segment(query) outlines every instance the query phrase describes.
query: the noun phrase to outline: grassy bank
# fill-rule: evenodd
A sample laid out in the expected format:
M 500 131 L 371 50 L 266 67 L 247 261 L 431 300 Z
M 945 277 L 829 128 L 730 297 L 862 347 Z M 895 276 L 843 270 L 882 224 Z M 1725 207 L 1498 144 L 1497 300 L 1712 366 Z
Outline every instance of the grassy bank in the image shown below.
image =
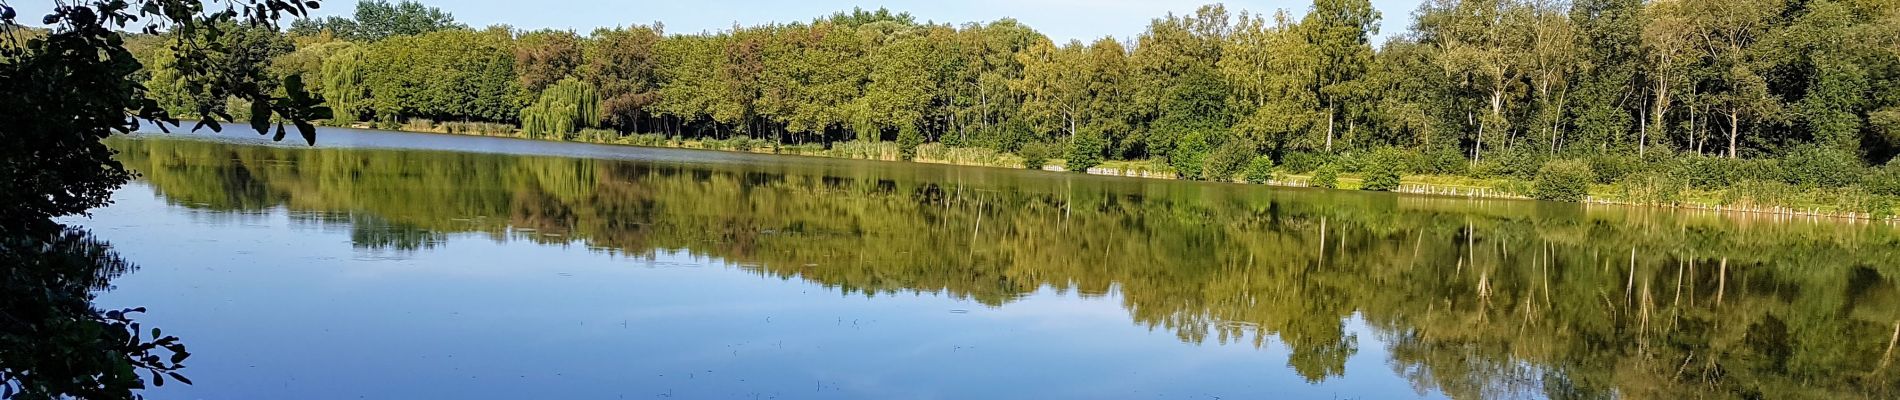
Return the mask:
M 1809 187 L 1768 180 L 1741 178 L 1734 184 L 1717 188 L 1699 187 L 1679 179 L 1632 171 L 1609 183 L 1591 182 L 1583 185 L 1582 203 L 1706 210 L 1716 212 L 1855 219 L 1900 222 L 1900 204 L 1890 196 L 1878 196 L 1858 187 Z M 771 140 L 740 137 L 725 139 L 683 139 L 654 134 L 621 135 L 611 131 L 589 129 L 566 139 L 529 137 L 508 124 L 437 122 L 422 120 L 400 125 L 399 131 L 472 135 L 631 146 L 692 149 L 903 162 L 900 146 L 892 142 L 838 142 L 827 148 L 820 144 L 783 145 Z M 1391 192 L 1481 198 L 1530 199 L 1536 197 L 1537 181 L 1516 177 L 1477 177 L 1441 174 L 1405 174 Z M 984 148 L 954 147 L 934 142 L 918 146 L 911 162 L 1006 168 L 1025 168 L 1025 157 Z M 1338 171 L 1328 186 L 1315 171 L 1290 172 L 1278 167 L 1270 177 L 1256 183 L 1289 187 L 1329 187 L 1342 190 L 1359 190 L 1366 184 L 1367 174 L 1356 171 Z M 1176 180 L 1179 175 L 1172 166 L 1158 160 L 1109 160 L 1087 170 L 1089 174 Z M 1063 172 L 1064 159 L 1046 159 L 1040 169 Z M 1225 181 L 1245 183 L 1245 179 L 1234 177 Z

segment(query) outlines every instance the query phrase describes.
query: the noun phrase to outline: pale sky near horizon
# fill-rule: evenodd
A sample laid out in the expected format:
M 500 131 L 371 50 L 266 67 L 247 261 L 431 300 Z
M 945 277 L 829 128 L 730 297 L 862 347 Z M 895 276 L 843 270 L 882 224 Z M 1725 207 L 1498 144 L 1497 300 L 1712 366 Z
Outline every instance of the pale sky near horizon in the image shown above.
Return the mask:
M 1088 40 L 1104 36 L 1131 39 L 1145 29 L 1151 19 L 1172 13 L 1187 14 L 1204 4 L 1223 2 L 1232 14 L 1244 10 L 1268 15 L 1281 8 L 1300 15 L 1310 6 L 1311 0 L 975 0 L 946 1 L 912 0 L 819 0 L 797 1 L 750 0 L 663 0 L 639 1 L 587 0 L 419 0 L 452 13 L 459 22 L 476 27 L 504 24 L 523 29 L 569 29 L 585 34 L 594 28 L 663 22 L 668 33 L 693 33 L 723 30 L 736 24 L 749 26 L 773 22 L 808 21 L 817 17 L 858 7 L 869 9 L 884 8 L 911 13 L 920 20 L 951 23 L 986 22 L 1011 16 L 1060 42 L 1072 39 Z M 1383 15 L 1380 37 L 1400 34 L 1409 27 L 1411 13 L 1420 5 L 1420 0 L 1371 0 Z M 50 9 L 50 0 L 11 0 L 23 23 L 34 24 Z M 323 7 L 314 14 L 320 16 L 347 16 L 354 11 L 356 0 L 322 0 Z

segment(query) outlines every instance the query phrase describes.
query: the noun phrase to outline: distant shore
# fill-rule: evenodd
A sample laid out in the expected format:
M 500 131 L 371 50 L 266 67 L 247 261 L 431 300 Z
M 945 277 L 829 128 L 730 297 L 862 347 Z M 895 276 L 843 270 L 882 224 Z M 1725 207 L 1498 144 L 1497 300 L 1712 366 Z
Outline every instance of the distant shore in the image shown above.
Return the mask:
M 1000 168 L 1025 168 L 1024 157 L 986 149 L 951 147 L 936 143 L 922 144 L 911 161 L 902 160 L 894 142 L 837 142 L 828 149 L 816 144 L 793 145 L 773 144 L 765 140 L 738 138 L 725 140 L 659 139 L 657 135 L 631 135 L 605 140 L 561 140 L 527 137 L 517 130 L 506 134 L 491 132 L 482 133 L 415 126 L 403 126 L 396 129 L 378 128 L 358 122 L 348 128 L 454 135 L 501 137 L 531 140 L 659 148 L 671 148 L 898 162 L 906 162 Z M 1579 203 L 1628 207 L 1649 207 L 1783 218 L 1817 218 L 1900 223 L 1900 209 L 1885 216 L 1850 210 L 1840 210 L 1818 204 L 1803 206 L 1760 204 L 1722 204 L 1722 191 L 1688 191 L 1681 202 L 1663 203 L 1632 201 L 1620 198 L 1612 185 L 1591 185 L 1590 195 Z M 1535 200 L 1526 194 L 1532 182 L 1510 178 L 1481 178 L 1435 175 L 1405 175 L 1393 193 L 1490 199 Z M 1156 160 L 1109 160 L 1085 172 L 1093 175 L 1178 180 L 1176 173 L 1164 163 Z M 1312 174 L 1277 173 L 1275 178 L 1259 184 L 1270 186 L 1311 188 Z M 1363 181 L 1361 173 L 1340 173 L 1335 190 L 1359 190 Z M 1063 159 L 1049 158 L 1039 170 L 1065 173 Z M 1224 182 L 1247 184 L 1244 180 L 1232 179 Z

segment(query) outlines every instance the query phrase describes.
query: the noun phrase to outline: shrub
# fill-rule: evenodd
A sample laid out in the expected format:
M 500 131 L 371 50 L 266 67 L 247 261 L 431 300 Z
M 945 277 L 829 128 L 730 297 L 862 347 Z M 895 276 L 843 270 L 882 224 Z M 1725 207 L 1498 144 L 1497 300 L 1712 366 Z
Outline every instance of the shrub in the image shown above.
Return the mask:
M 431 132 L 435 130 L 435 121 L 424 118 L 412 118 L 400 123 L 401 130 L 415 132 Z
M 1406 161 L 1407 157 L 1405 153 L 1399 149 L 1387 147 L 1376 150 L 1366 157 L 1362 169 L 1366 176 L 1361 188 L 1362 190 L 1379 191 L 1389 191 L 1397 189 L 1400 185 L 1404 173 L 1409 170 Z
M 1587 163 L 1576 160 L 1558 160 L 1547 163 L 1538 170 L 1532 190 L 1533 197 L 1544 200 L 1561 201 L 1581 201 L 1587 196 L 1589 184 L 1595 180 L 1594 175 Z
M 1872 194 L 1887 196 L 1900 196 L 1900 160 L 1890 162 L 1883 167 L 1874 170 L 1863 178 L 1862 185 Z
M 1247 183 L 1262 184 L 1275 180 L 1274 171 L 1274 163 L 1270 157 L 1262 155 L 1256 157 L 1250 161 L 1244 173 Z
M 1305 152 L 1292 152 L 1285 155 L 1283 159 L 1283 166 L 1286 172 L 1301 174 L 1314 171 L 1321 166 L 1327 163 L 1328 157 L 1324 154 Z
M 1253 146 L 1235 141 L 1231 141 L 1216 150 L 1205 159 L 1203 165 L 1203 178 L 1212 181 L 1231 181 L 1247 164 L 1250 158 L 1254 156 Z
M 1534 182 L 1514 179 L 1497 182 L 1491 188 L 1500 193 L 1528 197 L 1533 197 L 1535 189 Z
M 1437 146 L 1436 148 L 1418 154 L 1417 159 L 1413 164 L 1413 171 L 1424 174 L 1455 175 L 1463 175 L 1468 172 L 1470 165 L 1463 153 L 1453 146 Z
M 1491 154 L 1491 161 L 1496 162 L 1491 166 L 1495 169 L 1489 172 L 1498 176 L 1503 176 L 1529 180 L 1535 178 L 1545 162 L 1545 153 L 1531 146 L 1514 146 Z
M 604 129 L 592 128 L 584 128 L 574 135 L 576 141 L 599 143 L 609 143 L 613 142 L 620 136 L 617 131 Z M 451 133 L 455 133 L 456 128 L 450 126 Z
M 1746 179 L 1755 178 L 1768 178 L 1772 179 L 1785 176 L 1778 161 L 1765 159 L 1753 160 L 1734 159 L 1722 157 L 1694 156 L 1682 160 L 1680 166 L 1682 175 L 1691 186 L 1702 189 L 1721 189 L 1731 187 Z
M 1595 176 L 1595 182 L 1601 184 L 1611 184 L 1619 181 L 1637 169 L 1642 160 L 1632 155 L 1604 153 L 1592 156 L 1585 159 Z
M 1085 173 L 1090 169 L 1102 163 L 1103 159 L 1102 154 L 1106 145 L 1105 140 L 1099 135 L 1092 133 L 1083 133 L 1072 138 L 1066 158 L 1065 170 Z
M 1864 168 L 1858 158 L 1845 152 L 1805 144 L 1796 149 L 1785 157 L 1781 163 L 1782 171 L 1787 182 L 1791 184 L 1814 187 L 1842 187 L 1860 182 Z
M 899 151 L 894 143 L 886 142 L 876 142 L 865 140 L 854 140 L 835 143 L 827 153 L 833 156 L 845 158 L 896 161 Z
M 927 143 L 917 147 L 917 158 L 956 164 L 964 164 L 994 166 L 1016 165 L 1014 157 L 989 148 L 971 147 L 954 147 L 939 143 Z
M 494 136 L 513 136 L 516 130 L 513 125 L 508 124 L 485 122 L 442 122 L 435 125 L 441 132 L 456 134 L 472 134 Z
M 1341 172 L 1348 173 L 1356 173 L 1364 171 L 1365 164 L 1369 161 L 1367 155 L 1362 152 L 1348 150 L 1334 155 L 1330 158 L 1331 163 L 1338 167 Z
M 1333 164 L 1328 163 L 1320 166 L 1315 170 L 1312 178 L 1309 182 L 1309 186 L 1323 188 L 1337 188 L 1337 181 L 1339 172 L 1339 168 Z
M 661 134 L 632 134 L 623 136 L 613 140 L 613 143 L 627 145 L 654 147 L 662 147 L 667 145 L 668 137 Z
M 1023 158 L 1024 168 L 1039 170 L 1043 168 L 1054 151 L 1053 146 L 1045 143 L 1037 142 L 1032 142 L 1022 146 L 1019 155 Z
M 899 159 L 907 161 L 913 160 L 916 156 L 918 146 L 924 143 L 924 137 L 914 125 L 906 124 L 899 128 L 897 140 L 899 148 Z
M 1176 170 L 1179 178 L 1190 180 L 1200 180 L 1205 179 L 1206 159 L 1213 149 L 1213 145 L 1208 140 L 1208 134 L 1197 131 L 1188 134 L 1177 142 L 1175 147 L 1168 152 L 1167 159 L 1170 166 Z

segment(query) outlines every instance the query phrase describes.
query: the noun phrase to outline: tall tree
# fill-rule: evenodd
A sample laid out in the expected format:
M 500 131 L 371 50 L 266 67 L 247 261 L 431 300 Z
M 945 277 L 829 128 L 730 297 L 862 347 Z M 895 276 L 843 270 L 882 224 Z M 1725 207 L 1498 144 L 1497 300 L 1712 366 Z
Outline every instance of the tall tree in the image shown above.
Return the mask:
M 1746 1 L 1684 0 L 1682 6 L 1692 30 L 1692 34 L 1712 72 L 1708 77 L 1713 108 L 1725 120 L 1729 158 L 1739 157 L 1743 124 L 1778 118 L 1781 107 L 1779 99 L 1769 92 L 1768 83 L 1759 71 L 1761 61 L 1757 55 L 1751 54 L 1754 45 L 1766 35 L 1775 17 L 1786 8 L 1783 0 Z
M 1012 84 L 1012 89 L 1024 98 L 1022 112 L 1036 126 L 1038 140 L 1047 140 L 1048 136 L 1066 139 L 1075 136 L 1083 114 L 1083 108 L 1089 100 L 1087 88 L 1088 79 L 1082 65 L 1087 55 L 1084 45 L 1079 41 L 1073 41 L 1060 47 L 1044 39 L 1016 56 L 1024 66 L 1023 78 Z
M 1569 16 L 1564 3 L 1551 0 L 1534 0 L 1529 6 L 1529 32 L 1531 36 L 1527 55 L 1528 71 L 1535 96 L 1534 130 L 1542 133 L 1529 138 L 1543 140 L 1550 153 L 1554 154 L 1558 151 L 1565 120 L 1565 115 L 1572 89 L 1570 85 L 1572 74 L 1578 72 L 1581 55 L 1577 46 L 1578 33 Z
M 1321 55 L 1300 30 L 1302 26 L 1295 22 L 1283 11 L 1278 11 L 1270 20 L 1258 14 L 1241 14 L 1230 39 L 1226 41 L 1219 67 L 1230 88 L 1227 102 L 1236 119 L 1234 131 L 1246 139 L 1279 153 L 1291 147 L 1322 148 L 1331 141 L 1331 130 L 1321 130 L 1323 137 L 1316 141 L 1301 136 L 1327 116 L 1317 92 L 1311 89 L 1313 82 L 1317 82 Z
M 1643 4 L 1641 0 L 1577 0 L 1571 6 L 1569 16 L 1571 24 L 1576 27 L 1576 43 L 1578 54 L 1577 70 L 1573 84 L 1577 106 L 1569 109 L 1571 134 L 1578 136 L 1570 140 L 1598 144 L 1600 152 L 1613 143 L 1626 143 L 1625 135 L 1632 130 L 1648 128 L 1647 124 L 1631 129 L 1636 123 L 1631 110 L 1641 108 L 1642 96 L 1635 88 L 1644 87 L 1638 80 L 1637 73 L 1642 64 L 1644 36 Z M 1561 138 L 1552 144 L 1561 151 L 1566 140 Z M 1647 149 L 1639 143 L 1639 156 Z
M 658 48 L 664 34 L 664 26 L 657 23 L 650 25 L 595 30 L 583 48 L 583 61 L 579 73 L 583 81 L 597 88 L 601 99 L 600 123 L 614 127 L 624 132 L 642 132 L 642 124 L 651 113 L 650 107 L 658 102 L 661 80 Z
M 522 92 L 522 103 L 528 103 L 550 85 L 574 74 L 583 62 L 581 38 L 572 31 L 542 30 L 522 34 L 516 39 L 513 67 L 518 80 L 518 85 Z
M 1300 26 L 1317 57 L 1315 79 L 1311 85 L 1322 107 L 1326 121 L 1324 151 L 1332 151 L 1336 128 L 1342 116 L 1349 108 L 1349 104 L 1365 96 L 1364 78 L 1370 67 L 1374 53 L 1369 41 L 1370 36 L 1378 34 L 1378 25 L 1381 15 L 1367 0 L 1315 0 L 1312 7 Z
M 1648 64 L 1645 73 L 1649 82 L 1646 87 L 1649 106 L 1639 121 L 1639 135 L 1637 143 L 1639 154 L 1646 154 L 1652 131 L 1666 133 L 1668 112 L 1672 103 L 1672 95 L 1682 90 L 1677 87 L 1684 86 L 1689 78 L 1686 69 L 1695 57 L 1694 26 L 1686 13 L 1684 2 L 1664 2 L 1651 5 L 1649 22 L 1643 26 L 1642 41 Z M 1690 136 L 1691 147 L 1700 152 L 1703 146 L 1698 143 L 1694 136 Z
M 1531 10 L 1515 0 L 1433 0 L 1421 6 L 1416 23 L 1421 42 L 1433 45 L 1440 54 L 1440 64 L 1450 77 L 1481 96 L 1484 110 L 1471 137 L 1470 159 L 1475 164 L 1481 160 L 1485 149 L 1486 134 L 1506 134 L 1513 128 L 1506 111 L 1511 99 L 1523 89 L 1523 79 L 1528 72 L 1525 60 L 1530 36 L 1527 31 Z
M 935 83 L 927 66 L 931 50 L 920 29 L 893 21 L 880 21 L 858 27 L 859 35 L 872 35 L 863 40 L 871 47 L 868 52 L 868 74 L 863 94 L 854 107 L 857 113 L 854 117 L 857 134 L 867 140 L 880 140 L 886 130 L 918 129 L 935 88 Z

